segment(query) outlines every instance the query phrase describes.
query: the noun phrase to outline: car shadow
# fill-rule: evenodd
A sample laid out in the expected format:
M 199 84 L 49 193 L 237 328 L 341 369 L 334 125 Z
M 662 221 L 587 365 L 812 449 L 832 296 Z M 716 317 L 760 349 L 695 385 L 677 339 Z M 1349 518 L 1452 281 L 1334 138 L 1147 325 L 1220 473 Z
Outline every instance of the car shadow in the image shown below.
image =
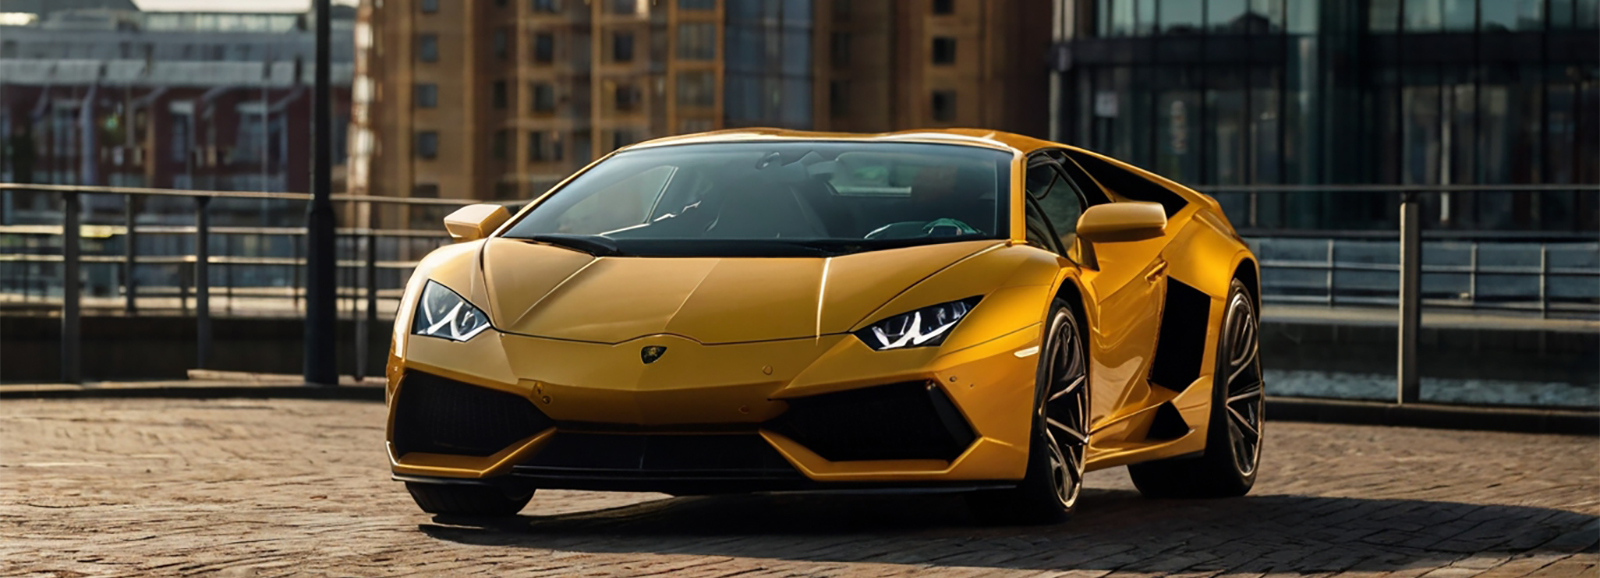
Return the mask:
M 1208 570 L 1314 572 L 1395 570 L 1454 561 L 1476 553 L 1518 554 L 1595 552 L 1600 533 L 1600 517 L 1575 512 L 1532 507 L 1409 500 L 1269 495 L 1217 500 L 1148 500 L 1129 490 L 1086 489 L 1074 518 L 1059 526 L 993 527 L 975 521 L 958 495 L 763 495 L 671 498 L 610 509 L 549 516 L 524 516 L 494 521 L 439 516 L 419 528 L 433 538 L 467 544 L 534 548 L 593 553 L 728 556 L 816 562 L 864 562 L 952 567 L 1116 570 L 1161 573 Z

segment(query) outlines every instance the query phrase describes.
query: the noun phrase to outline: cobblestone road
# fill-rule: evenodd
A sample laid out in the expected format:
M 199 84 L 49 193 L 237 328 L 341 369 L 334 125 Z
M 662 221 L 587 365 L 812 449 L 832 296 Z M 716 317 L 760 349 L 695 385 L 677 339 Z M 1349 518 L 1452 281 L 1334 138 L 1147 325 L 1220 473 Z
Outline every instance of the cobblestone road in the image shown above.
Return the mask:
M 1139 498 L 1121 468 L 1092 474 L 1077 515 L 1065 525 L 1039 528 L 997 528 L 975 525 L 956 496 L 833 497 L 767 496 L 674 499 L 659 495 L 543 491 L 516 521 L 489 527 L 421 514 L 388 475 L 381 451 L 383 408 L 374 403 L 320 401 L 10 400 L 0 401 L 0 575 L 301 574 L 442 574 L 778 576 L 811 575 L 1196 575 L 1239 574 L 1457 576 L 1595 576 L 1600 573 L 1600 443 L 1593 438 L 1271 423 L 1261 477 L 1251 497 L 1217 501 L 1152 501 Z

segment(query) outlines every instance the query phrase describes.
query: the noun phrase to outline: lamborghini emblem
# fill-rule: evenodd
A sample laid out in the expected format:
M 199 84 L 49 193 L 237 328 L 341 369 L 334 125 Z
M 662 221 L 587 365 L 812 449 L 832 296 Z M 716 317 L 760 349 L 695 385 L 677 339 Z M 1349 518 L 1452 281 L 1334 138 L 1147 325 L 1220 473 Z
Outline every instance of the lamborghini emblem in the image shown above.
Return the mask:
M 666 347 L 662 346 L 646 346 L 641 349 L 641 358 L 644 364 L 650 364 L 658 360 L 666 351 Z

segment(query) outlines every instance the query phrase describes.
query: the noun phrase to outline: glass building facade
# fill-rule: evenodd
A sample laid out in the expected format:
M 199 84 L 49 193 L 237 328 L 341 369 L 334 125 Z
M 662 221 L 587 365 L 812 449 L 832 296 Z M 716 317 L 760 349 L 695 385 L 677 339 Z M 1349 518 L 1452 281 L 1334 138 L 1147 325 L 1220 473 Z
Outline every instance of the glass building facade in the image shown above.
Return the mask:
M 724 125 L 729 128 L 757 126 L 808 129 L 813 125 L 812 51 L 813 0 L 726 0 L 726 39 Z
M 1191 185 L 1360 184 L 1493 185 L 1600 183 L 1600 0 L 1060 0 L 1055 65 L 1058 77 L 1056 138 L 1098 150 Z M 1570 192 L 1523 193 L 1510 191 L 1429 195 L 1429 228 L 1595 232 L 1600 209 L 1594 194 Z M 1256 227 L 1309 229 L 1393 228 L 1397 211 L 1391 196 L 1330 194 L 1219 196 L 1233 216 L 1248 213 Z

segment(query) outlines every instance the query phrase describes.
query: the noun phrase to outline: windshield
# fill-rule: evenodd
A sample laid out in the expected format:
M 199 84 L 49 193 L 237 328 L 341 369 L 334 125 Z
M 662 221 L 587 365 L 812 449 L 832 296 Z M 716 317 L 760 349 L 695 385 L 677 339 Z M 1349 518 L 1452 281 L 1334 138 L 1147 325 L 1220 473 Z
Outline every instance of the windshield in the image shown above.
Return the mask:
M 1002 151 L 961 145 L 833 141 L 785 142 L 750 142 L 662 146 L 621 152 L 583 173 L 532 209 L 508 230 L 505 236 L 555 244 L 595 254 L 653 256 L 826 256 L 878 249 L 967 240 L 1005 238 L 1009 232 L 1007 214 L 1010 154 Z

